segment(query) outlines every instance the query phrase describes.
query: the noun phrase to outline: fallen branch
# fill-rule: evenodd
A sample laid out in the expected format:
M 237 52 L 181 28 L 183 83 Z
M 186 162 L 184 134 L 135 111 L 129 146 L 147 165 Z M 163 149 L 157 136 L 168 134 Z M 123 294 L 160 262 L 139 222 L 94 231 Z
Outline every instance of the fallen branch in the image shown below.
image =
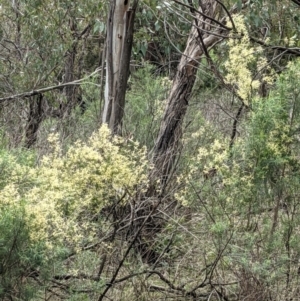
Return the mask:
M 21 93 L 14 95 L 6 97 L 0 98 L 0 103 L 5 101 L 14 99 L 19 98 L 27 98 L 36 95 L 53 90 L 60 89 L 61 89 L 67 86 L 78 85 L 79 85 L 86 80 L 86 79 L 91 77 L 98 73 L 101 69 L 102 68 L 97 68 L 94 72 L 85 77 L 81 79 L 70 82 L 48 87 L 43 88 Z

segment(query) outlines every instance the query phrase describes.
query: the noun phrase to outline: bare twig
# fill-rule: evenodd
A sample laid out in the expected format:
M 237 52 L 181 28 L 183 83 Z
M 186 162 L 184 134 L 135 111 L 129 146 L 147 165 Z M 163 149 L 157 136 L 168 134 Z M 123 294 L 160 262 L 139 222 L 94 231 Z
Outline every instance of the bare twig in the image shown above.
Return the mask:
M 140 227 L 137 231 L 135 235 L 132 240 L 128 246 L 126 251 L 123 257 L 113 275 L 111 278 L 111 279 L 106 285 L 106 287 L 99 297 L 98 300 L 98 301 L 102 301 L 108 291 L 116 281 L 116 277 L 118 276 L 119 272 L 123 265 L 133 246 L 141 232 L 144 227 L 149 219 L 157 209 L 160 204 L 161 204 L 162 200 L 161 198 L 154 207 L 153 205 L 153 207 L 151 211 L 144 220 Z

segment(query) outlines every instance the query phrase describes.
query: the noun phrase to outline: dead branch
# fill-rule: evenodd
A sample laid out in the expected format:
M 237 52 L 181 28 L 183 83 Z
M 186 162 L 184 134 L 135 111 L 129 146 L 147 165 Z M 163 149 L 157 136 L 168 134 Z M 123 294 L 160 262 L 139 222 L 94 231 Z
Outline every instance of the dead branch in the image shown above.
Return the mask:
M 6 101 L 15 99 L 20 98 L 26 98 L 40 94 L 46 92 L 54 90 L 61 89 L 67 86 L 79 85 L 85 81 L 86 79 L 91 77 L 97 74 L 101 69 L 102 68 L 97 68 L 96 70 L 87 76 L 81 79 L 66 83 L 61 84 L 59 85 L 51 86 L 26 92 L 21 93 L 14 95 L 6 97 L 0 98 L 0 103 Z

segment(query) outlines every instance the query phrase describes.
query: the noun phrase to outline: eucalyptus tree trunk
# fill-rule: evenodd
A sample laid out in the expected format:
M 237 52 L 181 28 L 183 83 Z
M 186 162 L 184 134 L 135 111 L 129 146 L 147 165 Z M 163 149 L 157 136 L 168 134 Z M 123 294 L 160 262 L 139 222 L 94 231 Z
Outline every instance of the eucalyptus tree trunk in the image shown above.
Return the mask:
M 134 0 L 131 8 L 129 5 L 129 0 L 111 0 L 111 6 L 109 14 L 107 30 L 106 73 L 105 96 L 105 100 L 102 119 L 102 123 L 107 123 L 114 134 L 121 133 L 123 114 L 124 116 L 125 99 L 126 89 L 129 72 L 130 59 L 133 37 L 133 27 L 136 8 L 137 8 L 138 0 Z
M 218 2 L 214 0 L 204 0 L 198 10 L 204 14 L 196 13 L 192 29 L 191 29 L 185 50 L 178 66 L 177 71 L 167 102 L 157 139 L 154 147 L 153 156 L 155 167 L 154 171 L 157 176 L 165 182 L 167 181 L 179 150 L 182 133 L 182 123 L 185 116 L 191 95 L 192 89 L 194 85 L 197 71 L 201 57 L 208 49 L 222 39 L 218 34 L 225 28 L 221 27 L 212 27 L 212 23 L 211 19 L 217 18 L 218 6 Z

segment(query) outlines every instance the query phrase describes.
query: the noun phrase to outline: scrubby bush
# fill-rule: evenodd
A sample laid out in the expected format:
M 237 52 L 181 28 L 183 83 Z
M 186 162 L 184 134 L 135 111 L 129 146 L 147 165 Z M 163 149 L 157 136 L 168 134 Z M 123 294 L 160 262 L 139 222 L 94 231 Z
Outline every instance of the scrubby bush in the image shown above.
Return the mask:
M 0 225 L 1 231 L 0 238 L 1 268 L 0 279 L 2 296 L 14 295 L 23 298 L 33 288 L 31 279 L 40 276 L 48 260 L 53 260 L 60 255 L 73 252 L 78 253 L 87 245 L 97 241 L 99 233 L 105 233 L 105 223 L 101 215 L 104 208 L 118 204 L 121 206 L 127 204 L 134 193 L 146 191 L 148 183 L 147 174 L 150 166 L 146 157 L 146 150 L 133 141 L 128 141 L 119 137 L 112 137 L 107 127 L 103 125 L 100 130 L 92 135 L 86 143 L 78 141 L 64 153 L 60 146 L 57 135 L 50 135 L 49 139 L 52 150 L 35 166 L 28 166 L 19 164 L 13 155 L 3 155 L 1 161 L 3 171 L 2 186 L 0 193 Z

